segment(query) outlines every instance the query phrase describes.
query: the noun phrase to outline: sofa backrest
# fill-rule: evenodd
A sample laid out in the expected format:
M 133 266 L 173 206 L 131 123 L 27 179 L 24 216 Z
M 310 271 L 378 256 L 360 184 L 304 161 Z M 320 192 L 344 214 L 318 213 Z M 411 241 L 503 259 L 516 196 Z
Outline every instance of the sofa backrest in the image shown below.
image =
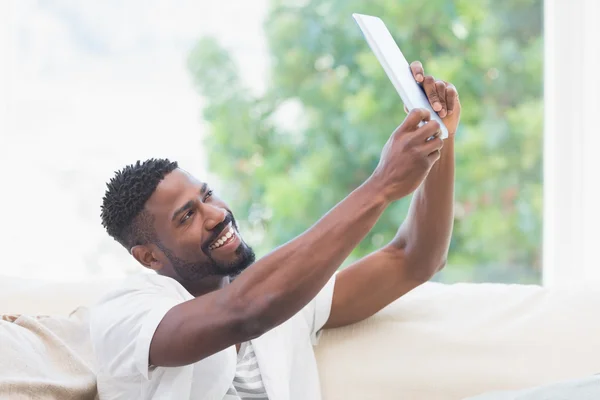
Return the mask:
M 112 279 L 92 279 L 74 282 L 58 282 L 36 279 L 21 278 L 5 276 L 0 276 L 0 314 L 12 314 L 16 313 L 38 315 L 61 315 L 66 316 L 80 306 L 89 306 L 96 302 L 107 290 L 119 281 Z
M 490 391 L 527 388 L 559 381 L 586 377 L 600 372 L 600 285 L 591 283 L 577 287 L 548 289 L 537 286 L 489 284 L 464 284 L 446 285 L 429 283 L 413 291 L 366 321 L 352 326 L 324 332 L 316 349 L 325 399 L 355 400 L 369 398 L 421 399 L 432 400 L 460 399 Z

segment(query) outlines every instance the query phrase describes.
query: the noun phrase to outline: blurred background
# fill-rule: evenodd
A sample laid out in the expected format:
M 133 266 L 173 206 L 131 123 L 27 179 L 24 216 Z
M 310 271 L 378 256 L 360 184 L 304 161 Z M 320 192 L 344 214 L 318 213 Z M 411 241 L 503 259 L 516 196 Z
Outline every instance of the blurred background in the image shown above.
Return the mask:
M 101 229 L 99 214 L 106 181 L 122 166 L 149 157 L 168 157 L 178 160 L 183 168 L 212 184 L 232 208 L 244 235 L 260 256 L 302 232 L 371 174 L 387 137 L 405 117 L 400 99 L 350 15 L 355 12 L 381 16 L 409 60 L 422 60 L 427 73 L 456 84 L 464 111 L 457 137 L 457 172 L 455 227 L 447 267 L 434 279 L 445 282 L 541 283 L 542 270 L 543 70 L 543 0 L 429 0 L 376 0 L 371 2 L 352 0 L 154 1 L 102 2 L 0 0 L 0 164 L 4 173 L 0 206 L 1 274 L 62 280 L 122 276 L 142 268 Z M 350 257 L 346 264 L 388 243 L 406 215 L 410 198 L 394 204 Z

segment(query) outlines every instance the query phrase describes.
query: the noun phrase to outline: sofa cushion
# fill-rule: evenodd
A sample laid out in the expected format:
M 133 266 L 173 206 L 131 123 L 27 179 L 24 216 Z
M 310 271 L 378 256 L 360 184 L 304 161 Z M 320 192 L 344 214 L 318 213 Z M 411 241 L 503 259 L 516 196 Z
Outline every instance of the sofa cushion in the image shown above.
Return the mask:
M 589 376 L 600 371 L 600 289 L 596 286 L 548 289 L 536 286 L 489 284 L 463 284 L 447 285 L 428 283 L 403 297 L 367 321 L 348 327 L 325 331 L 316 350 L 325 400 L 339 399 L 392 398 L 437 400 L 460 399 L 489 391 L 518 389 Z

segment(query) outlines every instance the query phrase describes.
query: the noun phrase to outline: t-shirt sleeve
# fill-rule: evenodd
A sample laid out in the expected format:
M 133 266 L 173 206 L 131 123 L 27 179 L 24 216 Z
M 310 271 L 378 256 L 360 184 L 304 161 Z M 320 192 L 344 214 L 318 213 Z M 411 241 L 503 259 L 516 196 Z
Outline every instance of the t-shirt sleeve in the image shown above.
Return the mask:
M 310 303 L 302 310 L 302 312 L 309 326 L 311 340 L 314 345 L 318 344 L 318 341 L 321 334 L 321 330 L 327 321 L 330 315 L 334 289 L 335 283 L 335 274 L 326 284 Z
M 157 283 L 150 283 L 144 285 L 117 290 L 102 300 L 91 309 L 90 324 L 90 330 L 92 342 L 100 371 L 113 377 L 127 378 L 142 377 L 146 379 L 150 378 L 149 354 L 150 346 L 154 333 L 167 312 L 176 305 L 186 301 L 181 295 L 165 286 Z

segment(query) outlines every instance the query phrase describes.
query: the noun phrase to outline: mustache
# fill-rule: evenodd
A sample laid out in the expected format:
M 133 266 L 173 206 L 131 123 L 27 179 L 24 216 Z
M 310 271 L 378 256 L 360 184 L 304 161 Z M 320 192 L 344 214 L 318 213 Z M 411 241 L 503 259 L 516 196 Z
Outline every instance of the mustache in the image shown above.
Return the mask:
M 220 237 L 226 227 L 231 223 L 237 229 L 234 218 L 231 212 L 228 212 L 223 221 L 215 226 L 212 230 L 214 233 L 205 243 L 202 247 L 205 252 L 207 252 L 210 245 L 212 243 L 219 237 Z

